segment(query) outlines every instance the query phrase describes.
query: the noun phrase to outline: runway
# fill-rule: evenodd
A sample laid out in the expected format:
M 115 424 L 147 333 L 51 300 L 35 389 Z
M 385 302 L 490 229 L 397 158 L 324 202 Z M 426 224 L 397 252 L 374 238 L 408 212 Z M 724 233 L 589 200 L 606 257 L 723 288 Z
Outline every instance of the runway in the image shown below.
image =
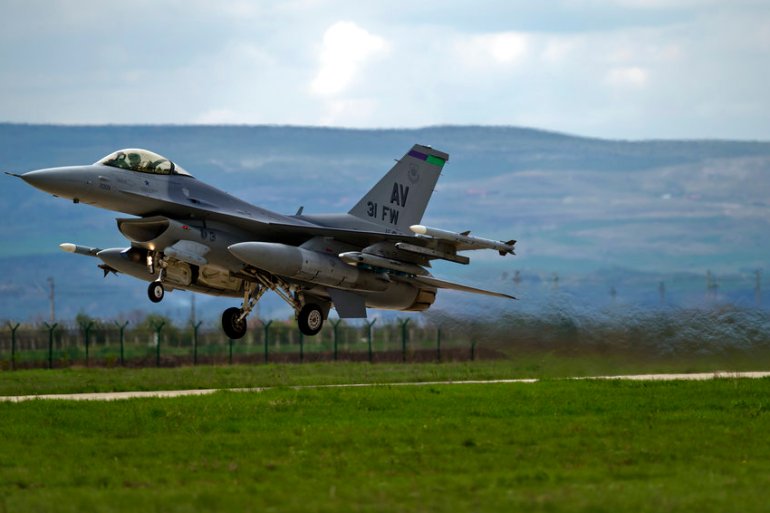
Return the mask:
M 138 391 L 62 394 L 51 394 L 12 396 L 0 396 L 0 402 L 20 402 L 34 400 L 102 401 L 109 401 L 144 398 L 173 398 L 177 397 L 209 395 L 220 391 L 239 392 L 243 393 L 248 392 L 256 393 L 278 388 L 301 389 L 380 387 L 405 386 L 436 386 L 492 384 L 511 384 L 515 383 L 526 384 L 538 383 L 539 379 L 499 379 L 495 380 L 476 380 L 386 383 L 367 383 L 293 386 L 287 387 L 268 387 L 213 389 L 174 390 L 156 391 Z M 676 374 L 654 374 L 580 377 L 563 379 L 588 380 L 668 381 L 699 381 L 717 379 L 756 379 L 770 377 L 770 371 L 738 372 L 719 371 L 708 373 Z

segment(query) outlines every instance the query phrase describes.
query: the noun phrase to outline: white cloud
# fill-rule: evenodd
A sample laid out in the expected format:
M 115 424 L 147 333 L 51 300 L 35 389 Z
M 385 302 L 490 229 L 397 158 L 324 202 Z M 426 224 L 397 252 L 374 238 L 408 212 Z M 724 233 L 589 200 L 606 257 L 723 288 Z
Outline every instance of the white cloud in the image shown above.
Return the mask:
M 450 9 L 436 1 L 376 3 L 335 0 L 291 0 L 273 3 L 226 0 L 106 2 L 79 0 L 75 11 L 68 2 L 58 0 L 42 11 L 32 2 L 0 2 L 0 16 L 9 28 L 0 34 L 0 47 L 18 49 L 3 56 L 0 72 L 0 121 L 71 123 L 261 123 L 380 127 L 424 126 L 431 124 L 517 124 L 601 137 L 705 137 L 770 138 L 770 98 L 766 91 L 766 64 L 770 58 L 770 11 L 758 0 L 671 0 L 561 0 L 545 7 L 526 2 L 491 2 L 483 8 L 454 6 Z M 116 21 L 131 19 L 148 8 L 153 14 L 129 32 L 114 31 Z M 93 46 L 94 37 L 105 43 Z
M 515 32 L 505 32 L 503 33 L 496 33 L 459 37 L 455 43 L 455 48 L 457 53 L 466 66 L 475 67 L 491 64 L 506 67 L 510 67 L 521 63 L 527 55 L 529 47 L 529 39 L 527 35 Z
M 352 22 L 346 21 L 339 21 L 328 28 L 324 34 L 320 56 L 320 69 L 311 84 L 311 91 L 322 96 L 331 96 L 345 91 L 353 82 L 368 60 L 386 51 L 388 45 L 383 38 L 370 33 Z
M 647 86 L 649 77 L 649 73 L 644 68 L 634 66 L 628 67 L 618 67 L 610 69 L 605 76 L 605 81 L 610 85 L 616 87 L 628 87 L 640 89 Z

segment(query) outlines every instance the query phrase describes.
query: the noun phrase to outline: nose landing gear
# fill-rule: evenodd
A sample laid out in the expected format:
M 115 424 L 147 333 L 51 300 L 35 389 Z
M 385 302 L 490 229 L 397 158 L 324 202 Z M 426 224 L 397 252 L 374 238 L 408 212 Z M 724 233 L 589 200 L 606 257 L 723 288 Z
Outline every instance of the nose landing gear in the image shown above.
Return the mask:
M 154 303 L 158 303 L 164 298 L 165 292 L 162 282 L 159 280 L 150 283 L 148 290 L 148 296 L 150 300 Z
M 146 260 L 147 269 L 150 274 L 155 274 L 156 264 L 159 264 L 160 270 L 157 279 L 149 284 L 147 292 L 149 299 L 154 303 L 159 303 L 164 298 L 165 292 L 163 284 L 165 265 L 162 259 L 155 253 L 148 252 Z

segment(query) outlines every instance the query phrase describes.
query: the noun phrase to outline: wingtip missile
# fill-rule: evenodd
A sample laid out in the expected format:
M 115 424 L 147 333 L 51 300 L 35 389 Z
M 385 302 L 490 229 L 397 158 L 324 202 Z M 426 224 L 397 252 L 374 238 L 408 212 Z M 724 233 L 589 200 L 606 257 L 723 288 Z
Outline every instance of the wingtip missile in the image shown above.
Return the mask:
M 510 240 L 506 242 L 498 241 L 469 235 L 470 231 L 459 233 L 441 229 L 433 228 L 422 225 L 412 225 L 409 230 L 420 236 L 425 236 L 448 241 L 456 244 L 460 244 L 470 246 L 464 249 L 493 249 L 498 251 L 501 255 L 510 254 L 515 254 L 514 251 L 515 240 Z
M 99 248 L 93 248 L 85 246 L 82 246 L 71 243 L 63 243 L 59 245 L 60 249 L 66 252 L 84 255 L 87 256 L 97 256 L 97 253 L 101 251 Z

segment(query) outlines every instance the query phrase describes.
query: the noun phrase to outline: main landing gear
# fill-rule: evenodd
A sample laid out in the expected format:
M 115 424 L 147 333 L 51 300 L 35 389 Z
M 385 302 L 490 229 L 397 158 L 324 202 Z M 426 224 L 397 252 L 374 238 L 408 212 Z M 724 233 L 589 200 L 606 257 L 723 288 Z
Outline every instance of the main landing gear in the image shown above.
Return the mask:
M 269 289 L 273 290 L 285 301 L 293 307 L 296 313 L 299 329 L 305 336 L 314 336 L 322 329 L 326 313 L 321 306 L 315 303 L 301 301 L 298 294 L 294 293 L 288 284 L 274 277 L 271 279 L 258 275 L 259 284 L 255 283 L 247 284 L 244 294 L 244 299 L 241 307 L 232 307 L 225 310 L 222 315 L 222 326 L 225 333 L 230 339 L 241 339 L 247 331 L 247 324 L 246 319 L 264 293 Z
M 324 320 L 323 313 L 320 307 L 316 304 L 312 303 L 308 303 L 303 306 L 298 313 L 297 316 L 298 325 L 302 334 L 309 336 L 314 336 L 321 330 Z

